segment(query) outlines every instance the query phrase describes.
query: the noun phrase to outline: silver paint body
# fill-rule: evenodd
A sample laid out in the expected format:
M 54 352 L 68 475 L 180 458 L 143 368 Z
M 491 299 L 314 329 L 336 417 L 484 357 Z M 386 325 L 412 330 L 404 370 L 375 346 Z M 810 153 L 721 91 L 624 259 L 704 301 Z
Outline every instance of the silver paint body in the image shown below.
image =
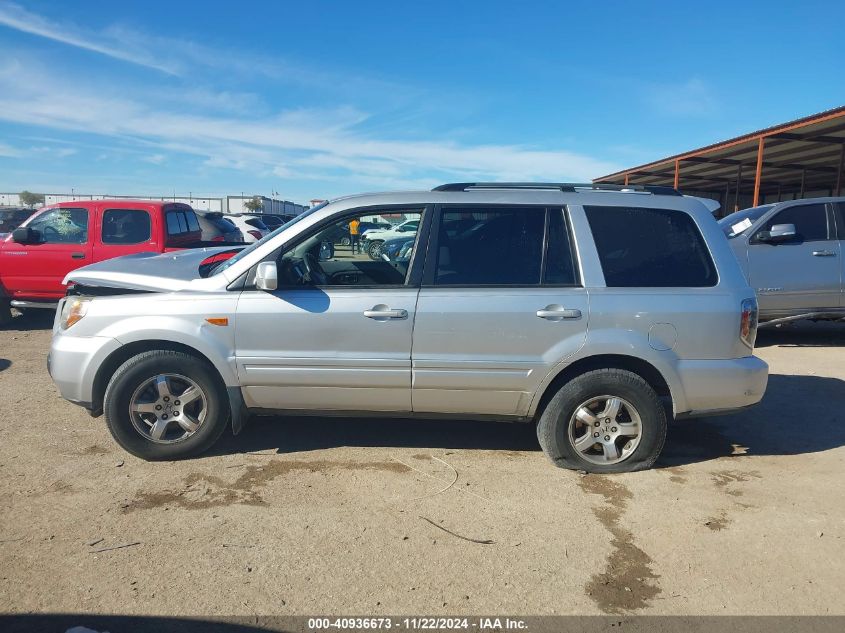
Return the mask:
M 86 317 L 64 332 L 55 326 L 51 352 L 51 375 L 66 399 L 90 404 L 96 371 L 109 355 L 128 343 L 166 341 L 188 345 L 212 361 L 228 387 L 240 388 L 248 409 L 378 412 L 531 418 L 546 387 L 571 363 L 597 355 L 622 355 L 646 361 L 661 373 L 669 387 L 676 415 L 738 409 L 760 401 L 767 383 L 767 367 L 739 338 L 740 302 L 753 295 L 724 236 L 707 209 L 695 199 L 626 192 L 526 190 L 481 190 L 464 192 L 410 192 L 362 195 L 339 199 L 271 236 L 226 270 L 208 278 L 196 278 L 196 267 L 208 253 L 118 259 L 75 271 L 67 279 L 86 284 L 156 291 L 148 294 L 98 297 L 90 303 Z M 227 289 L 231 284 L 268 255 L 323 220 L 353 209 L 385 205 L 469 204 L 566 206 L 581 276 L 582 287 L 480 288 L 410 287 L 374 289 L 337 288 L 264 291 Z M 719 283 L 711 288 L 607 288 L 584 210 L 584 204 L 678 209 L 690 214 L 703 234 L 718 271 Z M 362 313 L 378 305 L 407 311 L 407 318 L 384 320 L 366 318 Z M 580 312 L 579 318 L 540 319 L 536 312 L 556 307 Z M 206 317 L 229 317 L 228 327 L 207 324 Z
M 843 197 L 803 199 L 776 204 L 741 235 L 729 240 L 731 246 L 749 283 L 757 293 L 761 320 L 789 317 L 810 313 L 822 313 L 834 317 L 845 317 L 845 268 L 843 241 L 835 239 L 795 243 L 766 244 L 753 242 L 752 237 L 781 212 L 792 207 L 816 203 L 827 204 L 845 201 Z

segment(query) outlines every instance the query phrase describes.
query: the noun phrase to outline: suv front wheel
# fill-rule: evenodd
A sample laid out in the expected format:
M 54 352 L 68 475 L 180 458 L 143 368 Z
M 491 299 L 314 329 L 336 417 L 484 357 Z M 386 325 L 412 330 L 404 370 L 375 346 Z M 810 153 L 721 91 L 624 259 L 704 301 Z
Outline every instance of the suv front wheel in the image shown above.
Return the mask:
M 157 350 L 139 354 L 121 365 L 110 380 L 104 396 L 104 411 L 108 428 L 115 439 L 125 450 L 145 460 L 173 460 L 191 456 L 204 452 L 218 439 L 225 429 L 229 418 L 229 409 L 225 386 L 213 367 L 192 355 L 169 350 Z
M 545 453 L 557 466 L 595 473 L 609 473 L 628 472 L 646 469 L 652 466 L 662 450 L 666 438 L 667 424 L 665 409 L 654 389 L 640 375 L 621 369 L 602 369 L 588 372 L 566 383 L 551 399 L 540 417 L 537 430 L 539 441 Z

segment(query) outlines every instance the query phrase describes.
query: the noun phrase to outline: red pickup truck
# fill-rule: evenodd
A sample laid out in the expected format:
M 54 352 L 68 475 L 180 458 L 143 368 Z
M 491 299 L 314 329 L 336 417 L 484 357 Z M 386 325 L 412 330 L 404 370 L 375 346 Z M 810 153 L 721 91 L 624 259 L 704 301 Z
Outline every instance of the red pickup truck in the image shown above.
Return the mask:
M 192 208 L 186 204 L 143 200 L 96 200 L 64 202 L 44 208 L 0 242 L 0 326 L 11 319 L 11 307 L 25 308 L 52 307 L 65 293 L 66 289 L 62 282 L 66 275 L 74 269 L 110 258 L 141 252 L 162 252 L 198 246 L 224 246 L 224 242 L 203 242 L 200 224 Z

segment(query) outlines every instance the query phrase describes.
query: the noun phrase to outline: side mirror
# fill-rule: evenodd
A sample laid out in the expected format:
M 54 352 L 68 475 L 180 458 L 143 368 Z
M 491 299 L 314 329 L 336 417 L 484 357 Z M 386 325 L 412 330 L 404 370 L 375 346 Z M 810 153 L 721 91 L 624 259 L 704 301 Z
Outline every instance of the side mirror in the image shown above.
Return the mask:
M 277 264 L 274 262 L 262 262 L 257 265 L 255 280 L 255 285 L 257 289 L 267 291 L 275 291 L 278 287 L 278 279 Z
M 21 227 L 14 230 L 12 234 L 12 240 L 17 243 L 24 244 L 31 244 L 41 242 L 41 236 L 40 231 L 27 227 Z
M 797 235 L 795 224 L 777 224 L 772 226 L 771 231 L 763 231 L 758 234 L 758 239 L 763 242 L 772 243 L 777 243 L 789 241 L 795 239 Z

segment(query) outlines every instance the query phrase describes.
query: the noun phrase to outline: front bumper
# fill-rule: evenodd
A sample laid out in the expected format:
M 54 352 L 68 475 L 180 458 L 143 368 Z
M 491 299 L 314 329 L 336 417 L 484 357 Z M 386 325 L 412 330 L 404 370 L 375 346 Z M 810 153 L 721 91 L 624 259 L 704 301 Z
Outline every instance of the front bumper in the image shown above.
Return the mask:
M 728 413 L 754 405 L 760 402 L 765 392 L 768 379 L 768 365 L 762 360 L 754 356 L 744 358 L 725 360 L 686 360 L 678 362 L 678 371 L 686 397 L 687 411 L 676 412 L 677 417 L 688 417 Z
M 93 401 L 93 388 L 97 370 L 108 356 L 120 347 L 120 343 L 111 337 L 80 337 L 59 333 L 54 333 L 48 358 L 48 370 L 51 377 L 65 399 L 90 409 Z

